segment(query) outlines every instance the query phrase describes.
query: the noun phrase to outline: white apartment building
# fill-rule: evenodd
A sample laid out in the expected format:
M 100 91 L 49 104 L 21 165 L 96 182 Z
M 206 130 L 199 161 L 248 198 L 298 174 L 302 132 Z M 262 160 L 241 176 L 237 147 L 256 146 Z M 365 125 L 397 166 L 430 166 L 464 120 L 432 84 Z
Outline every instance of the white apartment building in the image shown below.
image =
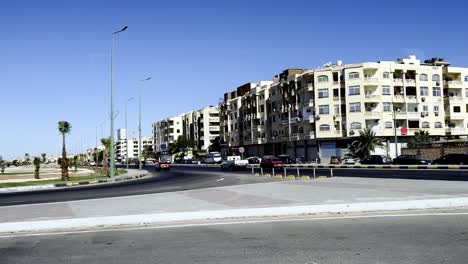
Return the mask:
M 220 103 L 221 115 L 221 136 L 231 150 L 243 146 L 247 148 L 247 155 L 288 154 L 294 157 L 305 157 L 308 161 L 318 157 L 325 158 L 335 155 L 343 155 L 353 137 L 358 136 L 360 130 L 367 127 L 373 131 L 387 143 L 386 154 L 394 157 L 394 136 L 396 131 L 398 142 L 406 142 L 417 131 L 426 130 L 434 137 L 463 137 L 468 135 L 468 68 L 451 67 L 448 62 L 436 58 L 422 62 L 413 56 L 395 61 L 384 61 L 345 65 L 339 62 L 311 70 L 305 69 L 289 69 L 274 77 L 272 82 L 249 83 L 238 88 L 234 91 L 224 95 L 224 100 Z
M 116 142 L 115 143 L 116 161 L 120 162 L 124 162 L 128 152 L 128 157 L 129 159 L 138 158 L 139 155 L 138 150 L 139 143 L 139 139 L 138 137 L 136 138 L 128 138 L 128 147 L 127 144 L 127 139 L 125 138 L 118 138 Z M 143 151 L 144 147 L 147 146 L 153 146 L 153 138 L 151 137 L 142 137 L 142 143 L 141 150 Z
M 210 106 L 199 110 L 190 112 L 183 115 L 183 121 L 184 129 L 183 133 L 186 138 L 194 141 L 196 145 L 197 150 L 206 152 L 215 139 L 220 136 L 220 127 L 219 108 L 214 106 Z
M 153 144 L 153 148 L 156 152 L 160 152 L 166 149 L 168 145 L 178 139 L 178 137 L 183 135 L 183 115 L 164 119 L 163 120 L 153 123 L 152 127 L 153 133 L 154 142 Z

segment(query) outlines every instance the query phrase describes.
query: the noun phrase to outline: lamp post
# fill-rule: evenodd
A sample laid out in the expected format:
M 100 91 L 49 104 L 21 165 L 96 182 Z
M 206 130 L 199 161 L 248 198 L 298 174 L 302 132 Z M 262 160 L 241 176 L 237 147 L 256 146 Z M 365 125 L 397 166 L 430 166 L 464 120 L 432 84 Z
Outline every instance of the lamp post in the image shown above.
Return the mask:
M 142 146 L 141 127 L 141 96 L 143 83 L 139 88 L 139 127 L 138 125 L 139 133 L 139 140 L 138 149 L 139 163 L 138 161 L 139 166 L 139 170 L 143 169 L 142 168 L 142 160 L 141 162 L 142 156 Z M 147 78 L 139 81 L 143 82 L 151 80 L 152 77 L 149 77 Z
M 127 118 L 127 103 L 133 100 L 134 98 L 132 97 L 128 99 L 127 100 L 125 103 L 125 139 L 126 145 L 125 143 L 126 149 L 125 153 L 126 159 L 126 167 L 127 171 L 129 169 L 128 154 L 128 135 Z
M 113 61 L 114 51 L 115 35 L 126 30 L 129 26 L 124 26 L 123 28 L 119 30 L 112 33 L 112 39 L 111 60 L 111 81 L 110 102 L 110 155 L 110 177 L 114 176 L 115 157 L 114 146 L 114 103 L 113 74 Z

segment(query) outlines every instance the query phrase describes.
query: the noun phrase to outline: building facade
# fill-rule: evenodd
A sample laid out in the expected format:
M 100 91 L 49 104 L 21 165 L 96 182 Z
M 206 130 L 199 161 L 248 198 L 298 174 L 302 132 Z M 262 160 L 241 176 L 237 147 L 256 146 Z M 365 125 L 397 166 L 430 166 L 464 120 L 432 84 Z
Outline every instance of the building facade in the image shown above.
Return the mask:
M 153 145 L 153 149 L 157 152 L 165 151 L 168 145 L 174 142 L 178 137 L 183 135 L 183 115 L 164 119 L 163 120 L 153 123 L 152 128 L 154 141 Z
M 395 157 L 395 147 L 400 148 L 417 131 L 428 131 L 432 137 L 465 137 L 468 133 L 468 68 L 451 67 L 447 61 L 436 58 L 422 62 L 413 56 L 395 61 L 384 61 L 345 65 L 340 62 L 325 65 L 316 69 L 289 69 L 274 77 L 272 81 L 245 84 L 234 91 L 226 94 L 220 104 L 220 115 L 221 137 L 232 152 L 242 146 L 246 148 L 247 155 L 285 154 L 310 160 L 344 154 L 353 137 L 358 136 L 361 129 L 369 128 L 386 143 L 386 147 L 376 152 Z M 395 145 L 395 133 L 399 143 Z
M 183 134 L 186 138 L 195 142 L 196 149 L 203 152 L 207 152 L 209 147 L 220 135 L 220 125 L 219 108 L 214 106 L 210 106 L 199 110 L 190 112 L 183 115 L 183 128 L 184 126 Z
M 128 138 L 128 146 L 126 138 L 118 138 L 116 142 L 115 143 L 115 149 L 116 153 L 115 157 L 117 162 L 125 162 L 126 158 L 127 154 L 128 155 L 128 159 L 131 159 L 138 158 L 139 154 L 139 148 L 138 150 L 139 143 L 139 139 L 138 137 L 136 138 Z M 142 137 L 142 141 L 141 150 L 143 151 L 144 147 L 147 146 L 154 146 L 153 138 L 151 137 Z

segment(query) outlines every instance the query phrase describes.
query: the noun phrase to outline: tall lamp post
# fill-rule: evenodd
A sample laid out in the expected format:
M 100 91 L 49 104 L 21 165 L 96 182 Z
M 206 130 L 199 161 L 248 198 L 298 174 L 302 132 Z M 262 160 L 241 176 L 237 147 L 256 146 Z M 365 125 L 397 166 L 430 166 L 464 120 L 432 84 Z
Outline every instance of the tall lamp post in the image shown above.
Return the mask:
M 113 76 L 113 61 L 114 51 L 115 35 L 126 30 L 129 26 L 124 26 L 123 28 L 119 30 L 112 33 L 112 39 L 111 60 L 111 82 L 110 103 L 110 156 L 110 177 L 114 176 L 115 159 L 114 144 L 114 101 Z
M 133 100 L 134 98 L 132 97 L 128 99 L 127 100 L 125 103 L 125 137 L 126 145 L 125 143 L 126 152 L 125 150 L 126 162 L 126 167 L 127 171 L 129 169 L 128 152 L 128 135 L 127 118 L 127 103 Z
M 138 161 L 139 166 L 139 170 L 143 169 L 142 168 L 142 145 L 141 126 L 141 99 L 142 89 L 143 83 L 139 88 L 139 124 L 138 128 L 139 132 L 139 142 L 138 147 L 139 163 Z M 151 80 L 152 77 L 149 77 L 147 78 L 139 81 L 143 82 Z

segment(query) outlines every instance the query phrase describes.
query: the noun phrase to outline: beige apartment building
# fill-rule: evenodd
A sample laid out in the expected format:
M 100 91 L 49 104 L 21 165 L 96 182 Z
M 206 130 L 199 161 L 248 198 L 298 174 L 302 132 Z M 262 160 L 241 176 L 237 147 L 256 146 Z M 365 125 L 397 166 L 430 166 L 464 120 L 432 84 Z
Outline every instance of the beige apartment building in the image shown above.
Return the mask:
M 178 137 L 183 135 L 183 115 L 178 116 L 161 120 L 152 124 L 152 127 L 154 143 L 153 149 L 157 152 L 165 151 L 169 145 L 179 138 Z
M 421 62 L 415 56 L 395 61 L 384 61 L 345 65 L 340 62 L 325 65 L 316 69 L 289 69 L 274 77 L 272 81 L 246 84 L 225 95 L 220 105 L 221 117 L 221 136 L 229 151 L 235 151 L 241 146 L 246 147 L 248 155 L 285 154 L 310 160 L 337 155 L 341 156 L 347 152 L 347 146 L 353 138 L 359 134 L 359 130 L 366 128 L 372 129 L 385 142 L 387 147 L 376 152 L 395 157 L 395 132 L 398 137 L 398 148 L 405 144 L 416 131 L 426 130 L 435 138 L 455 138 L 468 136 L 468 68 L 451 67 L 447 61 L 436 58 Z

